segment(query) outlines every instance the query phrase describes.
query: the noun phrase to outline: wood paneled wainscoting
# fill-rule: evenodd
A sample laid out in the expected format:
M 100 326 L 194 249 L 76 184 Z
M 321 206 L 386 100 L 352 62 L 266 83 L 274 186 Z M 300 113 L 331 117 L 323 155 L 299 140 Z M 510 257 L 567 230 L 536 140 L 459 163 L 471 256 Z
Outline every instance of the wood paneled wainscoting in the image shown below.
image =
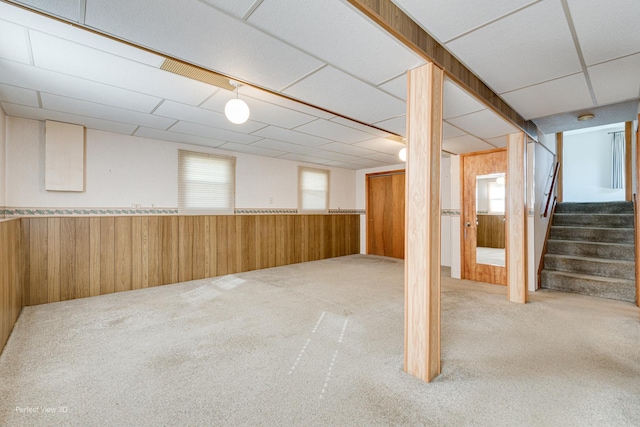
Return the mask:
M 359 215 L 242 215 L 220 216 L 136 216 L 23 218 L 24 292 L 24 305 L 33 305 L 112 293 L 290 264 L 359 253 Z
M 23 288 L 21 265 L 22 265 L 21 254 L 21 236 L 20 219 L 0 221 L 0 352 L 1 352 L 10 334 L 22 308 Z

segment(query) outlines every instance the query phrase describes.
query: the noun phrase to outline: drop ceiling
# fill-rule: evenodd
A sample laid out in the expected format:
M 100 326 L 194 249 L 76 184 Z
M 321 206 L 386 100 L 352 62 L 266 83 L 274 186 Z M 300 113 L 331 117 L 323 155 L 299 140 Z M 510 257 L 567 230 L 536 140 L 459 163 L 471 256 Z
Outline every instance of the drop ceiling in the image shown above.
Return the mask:
M 0 1 L 0 104 L 7 115 L 78 123 L 92 128 L 150 138 L 189 143 L 240 152 L 353 169 L 397 164 L 406 124 L 405 111 L 406 71 L 425 62 L 343 0 L 292 2 L 284 0 L 193 0 L 178 2 L 167 0 L 67 0 L 61 1 L 31 0 L 17 2 L 59 18 L 55 20 Z M 490 9 L 472 1 L 400 1 L 396 2 L 527 118 L 552 115 L 595 105 L 593 95 L 603 92 L 601 103 L 638 99 L 640 73 L 632 74 L 640 32 L 635 28 L 621 39 L 633 41 L 604 53 L 597 46 L 599 38 L 589 39 L 592 13 L 579 2 L 545 1 L 496 1 Z M 456 154 L 505 146 L 505 135 L 517 130 L 451 81 L 445 81 L 443 150 Z M 249 104 L 253 115 L 245 125 L 232 125 L 223 116 L 224 103 L 236 95 L 227 90 L 159 69 L 167 56 L 243 81 L 238 95 Z M 598 84 L 598 65 L 603 73 L 616 64 L 627 67 L 624 82 L 613 88 Z M 565 8 L 576 9 L 572 27 L 567 24 Z M 581 51 L 576 49 L 573 33 L 581 34 Z M 639 10 L 635 2 L 628 2 L 628 7 Z M 619 63 L 617 54 L 628 56 Z

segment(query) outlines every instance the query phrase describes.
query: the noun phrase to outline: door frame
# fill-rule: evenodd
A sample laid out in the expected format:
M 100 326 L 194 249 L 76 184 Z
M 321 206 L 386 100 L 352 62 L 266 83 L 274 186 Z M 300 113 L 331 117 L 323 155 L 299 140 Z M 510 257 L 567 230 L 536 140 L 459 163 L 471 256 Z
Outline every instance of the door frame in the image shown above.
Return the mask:
M 365 193 L 366 213 L 365 217 L 366 225 L 366 254 L 370 254 L 370 248 L 371 244 L 370 241 L 371 237 L 370 228 L 370 221 L 371 203 L 369 191 L 370 185 L 370 178 L 374 178 L 378 176 L 405 174 L 405 194 L 406 192 L 406 169 L 393 169 L 395 170 L 383 171 L 379 172 L 369 173 L 365 175 Z M 406 229 L 406 223 L 405 226 Z

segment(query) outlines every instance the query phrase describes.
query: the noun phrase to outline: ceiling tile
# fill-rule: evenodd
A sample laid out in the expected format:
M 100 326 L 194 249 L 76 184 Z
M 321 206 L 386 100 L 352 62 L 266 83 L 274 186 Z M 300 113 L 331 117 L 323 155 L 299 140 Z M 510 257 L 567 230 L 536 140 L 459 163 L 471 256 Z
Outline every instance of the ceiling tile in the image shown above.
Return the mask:
M 174 142 L 179 142 L 203 146 L 213 147 L 217 147 L 225 143 L 224 141 L 192 135 L 149 128 L 139 127 L 133 135 L 148 138 L 163 140 Z
M 281 156 L 278 158 L 309 163 L 326 165 L 332 161 L 328 159 L 323 159 L 316 157 L 300 154 L 290 153 Z
M 367 123 L 373 123 L 405 113 L 405 103 L 386 93 L 340 71 L 330 66 L 327 66 L 287 88 L 284 92 L 291 96 L 315 105 L 319 105 L 348 117 Z
M 301 132 L 335 141 L 337 141 L 349 144 L 366 140 L 371 139 L 372 134 L 359 131 L 353 128 L 349 127 L 330 121 L 319 119 L 295 128 L 295 130 Z
M 17 0 L 16 3 L 20 3 L 64 18 L 76 22 L 79 20 L 79 16 L 81 0 Z
M 640 26 L 637 21 L 640 14 L 640 3 L 636 0 L 568 0 L 571 15 L 580 44 L 584 59 L 588 66 L 635 53 L 640 52 Z
M 337 161 L 330 161 L 325 164 L 329 166 L 346 169 L 356 170 L 362 168 L 360 165 L 353 163 Z
M 206 126 L 223 129 L 235 132 L 244 133 L 248 134 L 266 126 L 267 125 L 250 120 L 242 124 L 234 124 L 229 121 L 224 114 L 218 112 L 192 106 L 171 101 L 165 101 L 152 113 L 155 115 L 184 121 L 201 124 Z
M 487 142 L 494 146 L 498 148 L 502 148 L 506 147 L 507 143 L 507 139 L 506 136 L 500 136 L 502 137 L 498 137 L 485 140 Z
M 460 154 L 473 152 L 487 150 L 495 148 L 486 142 L 474 137 L 470 135 L 466 135 L 460 137 L 443 140 L 442 146 L 442 150 L 446 151 L 453 154 Z
M 144 112 L 150 112 L 160 103 L 160 98 L 91 81 L 9 61 L 0 60 L 0 83 L 51 93 L 103 104 Z
M 590 77 L 598 105 L 605 105 L 632 99 L 637 99 L 640 95 L 640 53 L 620 59 L 604 63 L 588 68 L 588 72 Z
M 218 88 L 212 86 L 146 65 L 127 60 L 123 58 L 78 44 L 31 30 L 30 33 L 35 65 L 47 69 L 70 75 L 101 82 L 122 88 L 149 94 L 197 106 Z
M 266 123 L 285 128 L 290 129 L 312 121 L 316 119 L 316 117 L 274 104 L 269 103 L 252 97 L 240 95 L 239 98 L 245 101 L 250 109 L 250 119 L 257 122 Z M 201 105 L 200 107 L 220 112 L 223 112 L 226 104 L 229 100 L 236 97 L 236 93 L 221 89 L 217 92 Z
M 7 103 L 3 102 L 2 104 L 8 115 L 13 116 L 38 120 L 51 120 L 80 125 L 90 128 L 105 131 L 130 135 L 134 132 L 137 126 L 135 125 L 109 121 L 85 116 L 78 115 L 55 111 L 51 111 L 39 108 Z
M 344 118 L 344 117 L 337 116 L 331 119 L 331 121 L 363 132 L 368 133 L 372 135 L 385 138 L 394 135 L 389 132 L 382 130 Z
M 268 149 L 300 154 L 309 154 L 316 151 L 314 148 L 270 139 L 263 139 L 251 144 L 253 146 L 266 148 Z
M 367 159 L 361 159 L 363 160 L 354 161 L 353 164 L 358 165 L 360 169 L 365 168 L 369 168 L 380 167 L 389 165 L 389 163 L 375 160 Z M 396 163 L 399 161 L 396 157 Z
M 366 156 L 367 159 L 369 159 L 382 162 L 388 164 L 397 164 L 401 162 L 401 161 L 398 156 L 398 155 L 397 151 L 395 154 L 384 154 L 382 153 L 374 154 Z
M 364 157 L 368 155 L 376 154 L 376 152 L 369 149 L 364 148 L 342 143 L 336 142 L 317 147 L 319 149 L 340 153 L 345 154 Z
M 401 75 L 378 86 L 378 87 L 386 92 L 403 100 L 406 100 L 407 92 L 407 78 L 406 73 Z
M 443 102 L 443 117 L 445 120 L 485 109 L 487 108 L 459 86 L 448 79 L 445 79 L 444 83 Z
M 30 64 L 30 60 L 27 37 L 27 33 L 25 29 L 12 23 L 0 19 L 0 58 L 21 62 L 26 64 Z
M 249 144 L 262 138 L 259 137 L 226 130 L 183 121 L 180 121 L 169 129 L 169 131 L 182 133 L 231 142 L 246 144 Z
M 8 85 L 0 84 L 0 101 L 5 101 L 11 103 L 35 107 L 39 107 L 39 103 L 37 93 L 36 91 Z
M 196 1 L 190 2 L 188 8 L 181 2 L 170 0 L 111 0 L 107 2 L 96 0 L 87 0 L 85 23 L 90 26 L 146 47 L 152 47 L 161 52 L 190 62 L 227 75 L 240 77 L 245 81 L 267 88 L 280 88 L 322 66 L 322 62 L 226 14 L 220 12 L 206 4 Z
M 248 85 L 242 85 L 239 90 L 240 96 L 246 95 L 252 98 L 257 99 L 289 109 L 303 113 L 312 116 L 328 120 L 337 116 L 335 114 L 288 98 L 283 95 L 279 95 L 275 93 L 268 92 Z
M 383 153 L 392 154 L 396 154 L 407 145 L 403 143 L 391 140 L 384 138 L 376 138 L 371 140 L 363 141 L 352 145 L 365 148 Z
M 237 17 L 238 18 L 242 18 L 246 13 L 250 11 L 256 1 L 257 0 L 236 0 L 232 1 L 224 0 L 202 0 L 216 7 Z
M 452 138 L 464 135 L 465 133 L 466 132 L 456 127 L 445 121 L 443 121 L 443 123 L 442 138 L 445 139 Z
M 218 148 L 222 149 L 237 152 L 262 156 L 271 157 L 277 157 L 286 153 L 283 151 L 275 150 L 252 145 L 233 143 L 229 142 L 222 145 Z
M 387 33 L 379 26 L 346 4 L 335 0 L 294 1 L 286 0 L 270 0 L 263 2 L 249 18 L 248 22 L 318 58 L 367 82 L 376 85 L 425 62 Z
M 594 105 L 583 73 L 579 73 L 574 75 L 528 87 L 500 95 L 526 119 L 530 119 L 558 113 L 565 111 L 571 111 L 582 108 L 587 108 Z
M 401 136 L 406 136 L 406 117 L 404 114 L 399 116 L 389 119 L 373 123 L 375 125 L 381 128 L 389 131 Z
M 324 159 L 342 162 L 347 162 L 347 163 L 359 160 L 360 157 L 344 154 L 333 152 L 319 150 L 311 154 L 312 156 Z
M 251 135 L 272 139 L 310 147 L 326 144 L 330 142 L 329 140 L 309 135 L 295 131 L 272 126 L 267 127 L 259 130 Z
M 511 133 L 518 132 L 519 130 L 498 116 L 490 110 L 484 110 L 477 112 L 447 120 L 452 124 L 457 127 L 476 137 L 484 139 L 505 135 Z
M 447 48 L 459 58 L 483 80 L 498 93 L 505 92 L 572 74 L 581 71 L 581 66 L 569 28 L 560 1 L 542 1 L 446 44 Z
M 440 41 L 445 42 L 461 34 L 478 27 L 535 1 L 531 0 L 492 0 L 488 1 L 466 0 L 392 0 L 417 22 L 421 24 L 430 33 Z
M 161 129 L 166 129 L 176 122 L 176 120 L 110 106 L 88 102 L 46 93 L 41 93 L 42 108 L 57 111 L 78 115 L 103 119 L 115 122 L 128 123 L 136 125 Z

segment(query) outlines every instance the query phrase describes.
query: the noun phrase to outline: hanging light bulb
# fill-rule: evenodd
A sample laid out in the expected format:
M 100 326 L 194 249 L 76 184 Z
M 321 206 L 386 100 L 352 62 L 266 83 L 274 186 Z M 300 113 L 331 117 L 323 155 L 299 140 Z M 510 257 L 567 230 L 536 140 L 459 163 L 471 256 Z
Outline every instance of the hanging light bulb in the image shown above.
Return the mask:
M 248 106 L 245 101 L 239 99 L 238 89 L 240 84 L 234 81 L 228 82 L 236 88 L 236 98 L 230 100 L 226 103 L 225 108 L 225 115 L 230 122 L 236 124 L 240 124 L 245 123 L 248 119 L 250 115 L 250 111 Z
M 407 149 L 408 148 L 404 147 L 399 151 L 398 155 L 400 159 L 402 162 L 406 162 L 407 156 Z

